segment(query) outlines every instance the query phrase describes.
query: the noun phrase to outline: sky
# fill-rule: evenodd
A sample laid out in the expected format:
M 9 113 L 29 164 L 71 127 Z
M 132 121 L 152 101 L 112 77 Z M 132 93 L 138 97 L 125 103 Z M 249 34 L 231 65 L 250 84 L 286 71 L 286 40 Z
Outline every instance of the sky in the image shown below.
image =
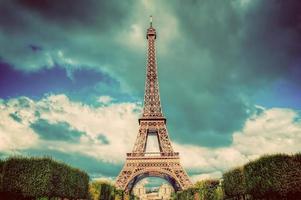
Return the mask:
M 281 152 L 290 154 L 300 152 L 301 144 L 301 6 L 300 0 L 231 0 L 227 1 L 219 0 L 179 1 L 140 0 L 119 1 L 77 0 L 0 0 L 0 157 L 5 158 L 12 155 L 39 156 L 47 155 L 87 171 L 92 179 L 115 179 L 124 164 L 126 152 L 130 152 L 138 132 L 138 121 L 143 105 L 147 42 L 145 36 L 149 23 L 149 16 L 153 14 L 153 25 L 157 31 L 156 49 L 162 108 L 167 121 L 168 131 L 175 150 L 180 152 L 181 162 L 191 178 L 193 182 L 208 178 L 220 178 L 223 172 L 257 158 L 262 155 Z

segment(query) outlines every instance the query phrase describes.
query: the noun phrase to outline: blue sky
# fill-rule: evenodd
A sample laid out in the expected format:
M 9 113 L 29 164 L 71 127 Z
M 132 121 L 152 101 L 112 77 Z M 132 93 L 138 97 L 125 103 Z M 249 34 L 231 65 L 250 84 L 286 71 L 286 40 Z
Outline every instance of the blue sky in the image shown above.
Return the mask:
M 294 153 L 300 151 L 301 141 L 301 124 L 300 120 L 301 102 L 301 54 L 301 5 L 298 0 L 278 1 L 241 0 L 223 1 L 189 1 L 184 5 L 179 1 L 127 1 L 65 0 L 61 1 L 41 0 L 0 1 L 0 147 L 1 157 L 12 155 L 49 155 L 86 170 L 92 178 L 104 178 L 114 180 L 124 163 L 125 153 L 131 151 L 138 131 L 138 120 L 143 103 L 143 99 L 146 59 L 146 29 L 149 25 L 149 14 L 154 16 L 153 24 L 158 34 L 156 42 L 160 89 L 163 111 L 168 120 L 168 130 L 176 150 L 180 152 L 182 163 L 194 181 L 211 177 L 220 177 L 222 172 L 264 154 L 277 152 Z

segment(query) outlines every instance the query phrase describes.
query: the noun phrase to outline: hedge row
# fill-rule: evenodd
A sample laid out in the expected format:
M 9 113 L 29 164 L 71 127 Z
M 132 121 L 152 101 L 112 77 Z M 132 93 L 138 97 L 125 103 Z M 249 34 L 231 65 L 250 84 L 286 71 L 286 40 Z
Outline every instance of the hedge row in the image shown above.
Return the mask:
M 238 198 L 248 196 L 250 196 L 255 199 L 263 198 L 268 199 L 295 199 L 301 197 L 301 153 L 291 156 L 282 154 L 278 154 L 274 155 L 264 156 L 254 161 L 248 163 L 242 167 L 234 169 L 228 172 L 223 175 L 223 186 L 225 194 L 227 198 Z
M 2 193 L 0 194 L 7 196 L 7 198 L 12 198 L 12 196 L 18 196 L 18 198 L 33 199 L 45 197 L 50 198 L 55 197 L 73 199 L 88 199 L 88 194 L 89 178 L 86 173 L 62 163 L 57 162 L 49 158 L 34 158 L 14 157 L 6 160 L 3 165 L 2 176 Z
M 135 200 L 137 199 L 135 196 L 127 194 L 124 193 L 124 191 L 116 189 L 117 188 L 108 182 L 104 181 L 95 181 L 90 184 L 90 189 L 91 199 L 94 200 Z
M 223 192 L 218 180 L 203 180 L 205 181 L 200 181 L 195 184 L 194 187 L 186 189 L 186 190 L 175 193 L 174 198 L 176 200 L 196 200 L 194 199 L 203 200 L 222 200 L 223 198 Z
M 4 161 L 0 159 L 0 194 L 1 194 L 3 189 L 2 188 L 2 184 L 3 170 L 3 166 L 5 162 Z
M 245 181 L 243 173 L 243 168 L 239 167 L 241 168 L 236 168 L 230 171 L 223 174 L 223 189 L 226 197 L 242 197 L 246 194 L 245 187 L 246 189 Z

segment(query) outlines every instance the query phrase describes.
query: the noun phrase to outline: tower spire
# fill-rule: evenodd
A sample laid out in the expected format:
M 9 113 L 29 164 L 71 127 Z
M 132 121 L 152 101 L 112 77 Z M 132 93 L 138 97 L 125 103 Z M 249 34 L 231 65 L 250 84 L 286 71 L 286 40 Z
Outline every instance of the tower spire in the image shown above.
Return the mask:
M 155 43 L 156 35 L 156 31 L 152 24 L 152 16 L 150 16 L 150 26 L 147 30 L 147 34 L 146 37 L 148 41 L 147 66 L 146 73 L 145 88 L 144 103 L 144 107 L 142 117 L 140 120 L 146 118 L 164 118 L 162 112 L 159 91 L 159 85 L 158 80 L 156 58 Z
M 152 27 L 152 23 L 153 19 L 152 15 L 150 15 L 150 27 Z

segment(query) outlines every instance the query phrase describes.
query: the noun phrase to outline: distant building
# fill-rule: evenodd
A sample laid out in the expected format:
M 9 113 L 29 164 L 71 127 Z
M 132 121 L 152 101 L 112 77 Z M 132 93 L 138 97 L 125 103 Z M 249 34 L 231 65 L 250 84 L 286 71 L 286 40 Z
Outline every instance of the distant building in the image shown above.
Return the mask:
M 170 185 L 165 183 L 166 184 L 162 184 L 156 191 L 148 192 L 146 192 L 146 189 L 143 184 L 138 184 L 134 187 L 133 192 L 135 196 L 139 197 L 140 200 L 170 200 L 171 198 L 171 194 L 172 194 L 174 190 Z
M 140 183 L 136 184 L 134 188 L 133 187 L 133 192 L 135 196 L 139 197 L 140 200 L 147 200 L 146 192 L 146 188 L 143 186 L 145 185 Z
M 164 183 L 166 184 L 162 184 L 159 188 L 158 194 L 160 198 L 160 199 L 165 200 L 169 200 L 171 199 L 171 195 L 174 191 L 172 187 L 168 184 Z

